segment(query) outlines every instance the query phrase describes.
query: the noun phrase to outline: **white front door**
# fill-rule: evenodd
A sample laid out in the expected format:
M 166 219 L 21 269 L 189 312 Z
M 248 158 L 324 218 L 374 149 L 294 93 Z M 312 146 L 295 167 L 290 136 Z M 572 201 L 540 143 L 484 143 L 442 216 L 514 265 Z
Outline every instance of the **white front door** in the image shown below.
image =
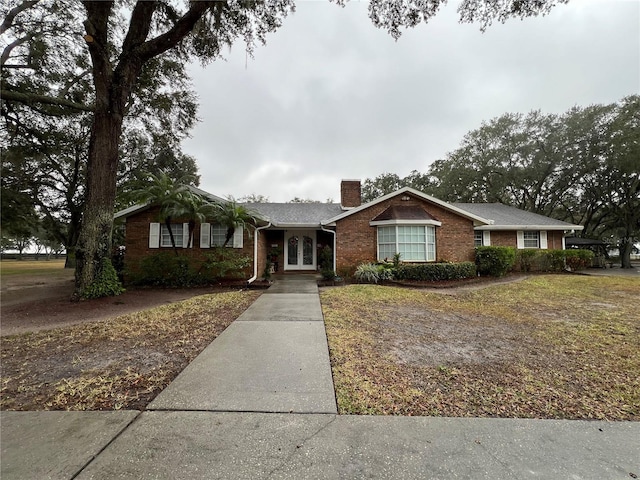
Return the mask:
M 284 270 L 316 270 L 316 231 L 302 231 L 288 230 L 285 235 L 285 261 Z

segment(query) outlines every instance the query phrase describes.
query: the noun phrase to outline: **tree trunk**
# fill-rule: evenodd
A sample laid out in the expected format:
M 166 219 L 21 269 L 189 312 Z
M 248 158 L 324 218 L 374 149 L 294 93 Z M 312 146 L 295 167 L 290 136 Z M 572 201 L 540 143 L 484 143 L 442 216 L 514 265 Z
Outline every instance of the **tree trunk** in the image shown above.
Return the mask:
M 170 239 L 175 256 L 179 256 L 174 237 L 171 225 L 171 217 L 166 217 L 165 220 L 165 224 L 167 227 L 169 233 Z
M 85 291 L 94 281 L 100 272 L 102 260 L 111 258 L 112 231 L 114 210 L 116 194 L 116 177 L 118 162 L 118 149 L 123 119 L 121 115 L 108 111 L 95 113 L 89 147 L 89 152 L 87 168 L 87 195 L 85 203 L 82 225 L 76 249 L 76 286 L 74 294 L 75 299 L 82 298 Z
M 64 268 L 67 269 L 75 269 L 76 267 L 76 261 L 75 246 L 73 247 L 67 247 L 66 250 L 65 263 Z
M 621 268 L 628 269 L 632 268 L 631 261 L 630 257 L 633 245 L 630 238 L 623 238 L 619 243 L 619 249 L 621 264 Z

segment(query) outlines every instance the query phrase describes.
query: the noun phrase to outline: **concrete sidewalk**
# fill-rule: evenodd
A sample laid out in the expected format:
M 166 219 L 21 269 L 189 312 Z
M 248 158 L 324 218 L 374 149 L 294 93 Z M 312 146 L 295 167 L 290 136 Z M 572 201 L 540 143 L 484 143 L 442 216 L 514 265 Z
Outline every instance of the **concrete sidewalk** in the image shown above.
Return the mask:
M 406 479 L 566 479 L 577 480 L 628 479 L 640 474 L 640 424 L 631 422 L 560 421 L 546 420 L 418 417 L 393 417 L 244 413 L 155 411 L 146 412 L 2 412 L 2 460 L 0 476 L 4 480 L 22 479 L 107 480 L 118 478 L 139 479 Z
M 271 287 L 274 291 L 260 297 L 212 343 L 148 406 L 148 410 L 188 410 L 297 413 L 337 413 L 326 335 L 315 275 L 296 277 L 289 277 Z
M 624 479 L 640 477 L 640 422 L 553 421 L 545 420 L 466 418 L 352 416 L 336 416 L 336 406 L 322 313 L 314 276 L 282 277 L 234 322 L 151 403 L 147 412 L 0 412 L 1 444 L 0 479 L 45 479 L 263 479 L 370 478 L 391 479 Z

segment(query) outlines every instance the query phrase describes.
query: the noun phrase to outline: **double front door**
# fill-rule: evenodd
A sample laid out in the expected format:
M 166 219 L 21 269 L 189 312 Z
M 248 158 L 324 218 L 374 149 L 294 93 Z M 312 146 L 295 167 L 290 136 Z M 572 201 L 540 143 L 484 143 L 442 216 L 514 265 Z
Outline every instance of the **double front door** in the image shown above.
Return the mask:
M 290 230 L 285 233 L 285 270 L 316 270 L 316 231 L 304 231 Z

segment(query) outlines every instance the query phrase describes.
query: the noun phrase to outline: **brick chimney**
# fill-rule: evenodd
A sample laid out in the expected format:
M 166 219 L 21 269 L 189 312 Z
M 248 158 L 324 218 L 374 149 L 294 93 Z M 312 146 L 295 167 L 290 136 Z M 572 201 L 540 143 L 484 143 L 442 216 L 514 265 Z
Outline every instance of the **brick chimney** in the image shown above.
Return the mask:
M 361 205 L 361 180 L 341 180 L 341 206 L 346 209 L 357 207 Z

